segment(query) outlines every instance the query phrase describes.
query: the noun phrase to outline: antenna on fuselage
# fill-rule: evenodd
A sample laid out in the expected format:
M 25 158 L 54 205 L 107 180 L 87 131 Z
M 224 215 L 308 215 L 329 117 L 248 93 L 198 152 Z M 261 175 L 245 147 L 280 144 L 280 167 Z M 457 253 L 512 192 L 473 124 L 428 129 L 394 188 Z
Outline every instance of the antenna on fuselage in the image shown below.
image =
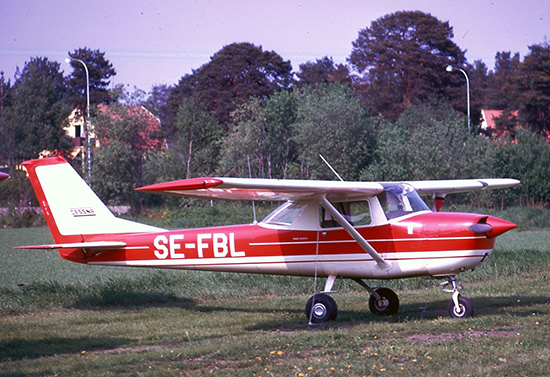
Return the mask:
M 336 171 L 328 162 L 320 153 L 319 156 L 322 160 L 329 168 L 337 177 L 340 181 L 344 181 L 343 179 Z
M 255 207 L 255 203 L 256 202 L 252 201 L 253 215 L 253 223 L 256 224 L 257 222 Z M 253 178 L 251 176 L 251 166 L 249 156 L 247 153 L 247 159 L 249 174 L 249 178 Z

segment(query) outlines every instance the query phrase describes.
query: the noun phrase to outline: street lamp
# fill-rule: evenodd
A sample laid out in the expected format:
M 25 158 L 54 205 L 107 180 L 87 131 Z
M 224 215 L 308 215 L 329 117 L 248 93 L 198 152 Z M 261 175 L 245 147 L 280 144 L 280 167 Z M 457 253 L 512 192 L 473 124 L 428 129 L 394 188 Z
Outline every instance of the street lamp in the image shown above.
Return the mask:
M 86 89 L 87 109 L 87 116 L 85 125 L 86 143 L 85 147 L 87 156 L 87 168 L 88 182 L 91 187 L 91 167 L 92 163 L 91 150 L 90 123 L 90 106 L 89 83 L 89 73 L 88 68 L 84 61 L 71 57 L 65 59 L 65 63 L 69 63 L 73 60 L 81 63 L 84 67 L 86 75 L 86 81 L 87 85 Z
M 458 71 L 462 72 L 464 75 L 466 80 L 467 90 L 467 117 L 468 133 L 470 133 L 470 98 L 469 79 L 467 73 L 462 69 L 450 66 L 449 64 L 446 68 L 446 72 Z

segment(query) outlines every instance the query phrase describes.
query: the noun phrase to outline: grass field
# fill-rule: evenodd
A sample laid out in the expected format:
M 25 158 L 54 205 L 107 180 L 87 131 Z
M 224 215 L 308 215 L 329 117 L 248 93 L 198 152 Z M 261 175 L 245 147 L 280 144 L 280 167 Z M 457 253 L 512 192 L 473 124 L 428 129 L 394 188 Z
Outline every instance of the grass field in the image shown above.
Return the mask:
M 510 232 L 498 238 L 496 250 L 486 263 L 475 271 L 461 275 L 464 286 L 462 293 L 475 303 L 475 317 L 464 320 L 451 320 L 445 310 L 451 296 L 437 288 L 438 282 L 416 279 L 382 282 L 400 295 L 401 307 L 398 314 L 388 318 L 374 316 L 368 310 L 368 295 L 357 284 L 338 281 L 335 286 L 339 313 L 337 321 L 308 328 L 303 306 L 313 291 L 313 279 L 270 276 L 85 266 L 61 260 L 55 251 L 12 250 L 12 246 L 52 242 L 46 228 L 22 229 L 0 229 L 0 376 L 89 375 L 294 376 L 547 376 L 550 369 L 550 232 Z

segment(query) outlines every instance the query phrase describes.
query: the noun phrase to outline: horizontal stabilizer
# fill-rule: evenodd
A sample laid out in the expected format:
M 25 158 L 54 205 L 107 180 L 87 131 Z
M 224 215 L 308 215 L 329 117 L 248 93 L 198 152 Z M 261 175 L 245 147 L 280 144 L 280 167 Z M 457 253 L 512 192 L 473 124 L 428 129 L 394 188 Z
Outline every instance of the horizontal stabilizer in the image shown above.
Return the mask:
M 126 246 L 126 242 L 108 241 L 95 241 L 97 242 L 64 243 L 60 244 L 42 245 L 24 246 L 14 247 L 14 249 L 89 249 L 100 250 L 107 249 L 122 248 Z

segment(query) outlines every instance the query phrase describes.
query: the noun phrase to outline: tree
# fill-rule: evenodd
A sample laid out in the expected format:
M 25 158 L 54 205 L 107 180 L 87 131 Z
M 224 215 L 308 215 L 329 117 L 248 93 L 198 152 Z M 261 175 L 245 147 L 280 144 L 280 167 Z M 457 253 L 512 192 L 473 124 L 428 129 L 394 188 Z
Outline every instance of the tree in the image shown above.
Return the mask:
M 72 141 L 66 134 L 64 129 L 70 110 L 68 104 L 64 78 L 61 72 L 59 63 L 50 61 L 46 58 L 36 57 L 27 62 L 10 93 L 12 102 L 10 106 L 5 109 L 5 118 L 8 137 L 6 143 L 13 146 L 10 152 L 14 161 L 20 161 L 27 159 L 37 158 L 42 151 L 56 151 L 67 152 L 75 147 Z
M 222 132 L 221 128 L 214 116 L 206 111 L 204 109 L 198 96 L 194 95 L 183 99 L 177 116 L 176 131 L 171 140 L 171 149 L 176 152 L 180 159 L 179 163 L 185 167 L 185 178 L 191 178 L 192 176 L 212 174 L 216 168 L 219 150 L 218 145 Z
M 107 203 L 111 205 L 116 205 L 129 204 L 136 208 L 140 208 L 140 204 L 142 197 L 137 195 L 134 189 L 143 185 L 136 183 L 141 178 L 136 175 L 136 155 L 135 150 L 132 150 L 131 146 L 119 140 L 114 139 L 94 152 L 94 163 L 92 181 L 95 192 Z
M 547 43 L 543 45 L 533 45 L 529 47 L 530 53 L 524 57 L 524 61 L 520 68 L 520 75 L 519 82 L 522 89 L 519 96 L 519 121 L 530 126 L 536 133 L 550 133 L 550 44 Z
M 266 143 L 269 147 L 268 172 L 267 177 L 274 177 L 287 178 L 291 164 L 294 160 L 297 152 L 295 143 L 292 138 L 293 134 L 293 126 L 296 121 L 297 111 L 297 99 L 295 95 L 288 91 L 279 91 L 270 96 L 266 102 L 263 111 L 265 118 L 265 123 L 267 128 Z
M 81 48 L 69 54 L 72 59 L 70 63 L 73 69 L 72 73 L 69 77 L 67 85 L 71 96 L 71 104 L 81 110 L 84 110 L 86 106 L 86 90 L 87 86 L 86 77 L 86 72 L 83 64 L 74 59 L 82 60 L 88 69 L 89 77 L 89 91 L 91 104 L 107 104 L 111 103 L 112 98 L 109 92 L 108 87 L 110 83 L 109 78 L 117 74 L 112 64 L 105 57 L 105 53 L 87 48 Z
M 550 187 L 548 183 L 550 180 L 550 147 L 546 141 L 534 132 L 524 129 L 518 129 L 513 143 L 511 139 L 501 139 L 495 144 L 496 154 L 495 162 L 492 167 L 493 172 L 496 176 L 503 177 L 512 177 L 521 181 L 521 185 L 517 187 L 511 192 L 505 190 L 501 193 L 507 200 L 517 200 L 519 196 L 520 204 L 529 205 L 539 202 L 548 203 L 550 200 Z
M 448 22 L 442 22 L 429 14 L 418 11 L 401 11 L 383 17 L 371 23 L 370 27 L 360 31 L 357 40 L 353 42 L 352 52 L 348 60 L 353 68 L 364 76 L 360 82 L 363 86 L 361 91 L 365 99 L 369 112 L 380 113 L 391 119 L 396 119 L 406 107 L 411 104 L 424 101 L 431 97 L 447 96 L 447 89 L 454 80 L 444 71 L 447 65 L 462 67 L 465 62 L 464 52 L 452 41 L 453 31 Z
M 359 101 L 349 87 L 336 83 L 327 85 L 319 85 L 315 88 L 306 87 L 298 93 L 296 120 L 293 126 L 293 141 L 296 145 L 298 156 L 299 171 L 294 171 L 292 175 L 304 178 L 319 179 L 335 179 L 334 175 L 320 159 L 319 154 L 323 155 L 326 159 L 344 179 L 351 180 L 359 178 L 361 170 L 369 164 L 372 153 L 372 128 L 369 120 Z
M 480 111 L 484 108 L 485 98 L 487 92 L 488 80 L 488 70 L 486 64 L 480 60 L 475 60 L 473 67 L 469 67 L 468 73 L 470 84 L 470 94 L 471 118 L 472 125 L 479 125 L 482 117 Z M 466 114 L 467 112 L 466 96 L 462 93 L 462 98 L 463 107 L 457 107 L 456 102 L 460 96 L 453 96 L 453 104 L 455 109 L 459 109 Z
M 168 121 L 174 124 L 176 115 L 183 98 L 190 96 L 194 93 L 198 94 L 200 100 L 206 104 L 206 109 L 214 115 L 222 125 L 226 125 L 232 111 L 252 97 L 267 97 L 277 90 L 290 87 L 292 80 L 292 68 L 289 61 L 285 61 L 276 53 L 272 51 L 263 51 L 262 47 L 258 47 L 248 43 L 234 43 L 224 47 L 212 56 L 211 60 L 189 75 L 185 75 L 171 93 L 169 102 L 171 117 Z
M 160 119 L 162 124 L 166 123 L 168 117 L 167 113 L 168 109 L 167 105 L 170 94 L 172 87 L 165 84 L 153 86 L 151 91 L 147 99 L 143 104 L 147 109 Z
M 267 129 L 263 112 L 261 99 L 256 98 L 252 98 L 240 106 L 230 114 L 232 120 L 229 126 L 228 133 L 224 140 L 219 170 L 224 175 L 248 177 L 249 173 L 248 164 L 250 160 L 251 171 L 255 177 L 268 177 L 268 173 L 266 167 L 270 145 L 266 145 L 267 133 Z
M 296 74 L 299 79 L 297 83 L 298 87 L 301 87 L 305 85 L 316 85 L 322 83 L 328 84 L 338 82 L 347 85 L 351 85 L 352 81 L 350 75 L 349 69 L 345 65 L 341 64 L 336 65 L 331 57 L 323 57 L 325 58 L 315 60 L 317 62 L 307 62 L 299 65 L 300 71 Z
M 252 98 L 247 102 L 237 108 L 231 115 L 231 121 L 227 135 L 223 142 L 219 170 L 222 175 L 227 174 L 244 177 L 249 176 L 248 161 L 250 161 L 251 172 L 254 177 L 271 178 L 287 178 L 288 170 L 295 155 L 295 147 L 292 141 L 292 128 L 296 115 L 296 96 L 288 91 L 279 91 L 267 99 Z
M 511 54 L 511 52 L 497 52 L 495 56 L 495 70 L 487 75 L 487 81 L 486 100 L 484 106 L 485 108 L 499 110 L 512 109 L 518 104 L 517 101 L 521 90 L 518 84 L 518 76 L 521 63 L 519 53 Z
M 10 153 L 9 151 L 15 146 L 10 144 L 10 139 L 8 135 L 7 125 L 5 119 L 5 110 L 10 104 L 10 93 L 12 88 L 10 80 L 5 81 L 4 72 L 0 70 L 0 140 L 4 140 L 0 144 L 0 164 L 5 164 L 8 162 Z
M 133 192 L 133 188 L 143 186 L 143 165 L 145 156 L 148 151 L 162 149 L 163 143 L 159 121 L 142 106 L 126 106 L 115 103 L 109 106 L 100 105 L 94 120 L 94 130 L 101 146 L 95 150 L 93 184 L 97 194 L 112 204 L 132 203 L 136 208 L 142 204 L 142 199 Z
M 491 163 L 487 163 L 485 156 L 489 147 L 487 139 L 473 136 L 468 137 L 466 125 L 462 116 L 455 112 L 448 103 L 440 102 L 433 102 L 409 107 L 396 122 L 389 122 L 380 127 L 377 137 L 377 143 L 374 161 L 364 172 L 362 178 L 368 180 L 414 180 L 472 178 L 477 176 L 492 175 L 490 169 Z

